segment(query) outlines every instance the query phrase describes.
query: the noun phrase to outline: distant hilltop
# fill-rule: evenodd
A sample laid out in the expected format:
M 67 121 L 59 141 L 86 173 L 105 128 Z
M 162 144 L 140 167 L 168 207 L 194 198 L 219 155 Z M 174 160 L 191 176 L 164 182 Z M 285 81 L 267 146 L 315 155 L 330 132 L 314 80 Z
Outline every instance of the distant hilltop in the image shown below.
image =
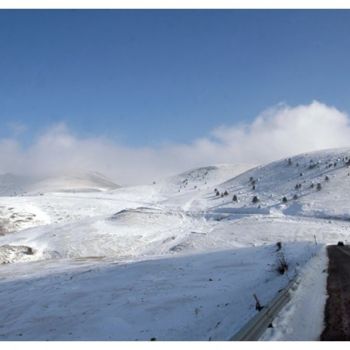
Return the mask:
M 91 192 L 112 190 L 121 187 L 105 176 L 97 172 L 88 172 L 90 173 L 64 175 L 47 177 L 43 178 L 22 176 L 8 173 L 0 175 L 0 196 L 13 196 L 27 194 L 34 194 L 52 192 Z

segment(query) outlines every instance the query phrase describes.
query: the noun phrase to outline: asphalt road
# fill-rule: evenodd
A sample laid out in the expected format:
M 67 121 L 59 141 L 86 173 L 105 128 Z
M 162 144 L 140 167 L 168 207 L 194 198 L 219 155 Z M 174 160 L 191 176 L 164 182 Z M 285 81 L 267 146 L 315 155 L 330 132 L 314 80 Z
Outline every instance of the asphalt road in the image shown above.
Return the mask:
M 325 328 L 319 339 L 326 341 L 345 341 L 350 340 L 350 246 L 337 246 L 333 245 L 327 247 L 329 260 L 327 287 L 327 291 L 329 296 L 327 300 L 325 312 Z

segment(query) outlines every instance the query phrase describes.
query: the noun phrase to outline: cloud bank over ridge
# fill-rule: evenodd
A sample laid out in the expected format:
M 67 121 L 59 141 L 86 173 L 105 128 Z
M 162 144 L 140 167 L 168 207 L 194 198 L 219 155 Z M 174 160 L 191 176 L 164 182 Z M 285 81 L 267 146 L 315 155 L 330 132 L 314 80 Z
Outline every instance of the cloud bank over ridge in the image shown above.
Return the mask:
M 350 117 L 334 107 L 315 101 L 309 104 L 293 107 L 279 105 L 262 112 L 252 123 L 218 127 L 207 136 L 185 144 L 166 145 L 159 148 L 143 147 L 135 148 L 123 146 L 103 137 L 93 137 L 85 138 L 77 136 L 63 124 L 54 125 L 43 133 L 26 149 L 22 147 L 17 135 L 7 138 L 0 139 L 0 173 L 10 172 L 23 175 L 57 175 L 89 171 L 99 171 L 121 184 L 135 184 L 148 183 L 154 180 L 196 167 L 221 163 L 245 163 L 260 164 L 300 153 L 323 149 L 350 146 Z

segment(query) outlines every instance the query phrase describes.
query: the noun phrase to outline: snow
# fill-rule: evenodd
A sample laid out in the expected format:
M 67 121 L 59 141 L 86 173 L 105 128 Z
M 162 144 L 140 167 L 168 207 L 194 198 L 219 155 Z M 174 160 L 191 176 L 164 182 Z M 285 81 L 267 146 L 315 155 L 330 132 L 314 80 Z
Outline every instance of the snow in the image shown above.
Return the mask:
M 326 249 L 322 249 L 321 253 L 310 260 L 301 274 L 300 279 L 300 284 L 297 290 L 293 291 L 291 300 L 273 322 L 273 328 L 268 328 L 260 340 L 269 340 L 276 341 L 280 340 L 297 341 L 312 341 L 319 340 L 319 338 L 324 326 L 324 307 L 327 297 L 326 289 L 327 277 L 326 271 L 328 262 Z
M 30 200 L 24 199 L 24 201 L 21 197 L 20 201 L 17 197 L 11 197 L 4 199 L 0 197 L 0 226 L 2 229 L 0 233 L 6 233 L 13 232 L 24 229 L 50 223 L 50 217 L 43 211 L 37 206 L 32 204 Z
M 257 293 L 262 302 L 266 302 L 283 286 L 289 282 L 287 276 L 278 276 L 266 262 L 274 263 L 274 246 L 255 247 L 176 257 L 127 262 L 100 263 L 78 260 L 73 261 L 59 260 L 52 260 L 46 263 L 41 261 L 28 264 L 7 264 L 0 271 L 1 293 L 0 303 L 4 322 L 0 332 L 0 339 L 55 340 L 83 339 L 88 340 L 148 340 L 155 337 L 159 340 L 208 340 L 227 339 L 245 323 L 255 312 L 252 293 Z M 307 260 L 309 246 L 299 243 L 289 245 L 287 254 L 291 261 Z
M 96 172 L 92 172 L 84 174 L 78 174 L 67 176 L 61 176 L 52 178 L 46 178 L 36 182 L 32 184 L 26 189 L 30 193 L 36 193 L 59 192 L 91 192 L 111 190 L 118 188 L 119 186 L 101 174 Z
M 264 166 L 259 166 L 217 186 L 221 193 L 226 189 L 230 195 L 215 201 L 218 207 L 229 207 L 234 209 L 245 207 L 261 207 L 267 210 L 278 208 L 289 215 L 293 213 L 297 215 L 325 217 L 326 216 L 335 217 L 343 219 L 350 218 L 350 213 L 346 204 L 350 199 L 350 191 L 344 191 L 350 184 L 350 169 L 348 164 L 350 153 L 349 149 L 322 151 L 291 157 L 291 166 L 286 159 L 270 163 Z M 239 203 L 232 203 L 232 194 L 237 194 Z M 255 194 L 259 199 L 259 203 L 253 205 L 252 199 Z M 317 191 L 316 186 L 319 182 L 322 186 L 321 191 Z M 288 200 L 287 204 L 283 204 L 282 200 L 285 195 Z M 255 180 L 255 190 L 253 190 L 251 179 Z M 298 184 L 302 185 L 300 189 L 294 188 Z M 293 195 L 297 195 L 297 201 L 293 200 Z M 330 181 L 324 180 L 327 175 Z M 291 209 L 295 203 L 299 205 Z M 311 188 L 311 184 L 315 185 Z
M 90 192 L 112 190 L 119 187 L 118 185 L 100 173 L 94 172 L 89 172 L 91 173 L 73 174 L 64 176 L 48 177 L 41 178 L 20 176 L 8 173 L 0 175 L 0 196 L 12 196 L 28 194 L 35 194 L 53 192 Z
M 195 169 L 150 185 L 127 187 L 108 187 L 101 175 L 80 187 L 81 180 L 64 178 L 65 186 L 57 186 L 62 181 L 48 180 L 37 182 L 35 191 L 17 196 L 0 196 L 0 268 L 0 339 L 5 340 L 74 340 L 148 340 L 154 337 L 158 340 L 227 340 L 256 313 L 254 293 L 264 305 L 296 274 L 300 274 L 301 283 L 290 304 L 282 312 L 272 333 L 265 335 L 266 339 L 316 339 L 323 325 L 316 321 L 309 325 L 301 322 L 305 311 L 322 319 L 325 296 L 325 245 L 341 240 L 347 242 L 350 228 L 348 160 L 350 149 L 323 151 L 291 157 L 291 164 L 285 159 L 254 168 L 249 165 L 219 165 Z M 282 275 L 276 271 L 282 254 L 288 264 L 288 272 Z M 307 299 L 317 291 L 318 297 L 307 305 Z M 227 196 L 215 196 L 215 187 L 221 193 L 228 192 Z M 320 192 L 309 184 L 323 184 Z M 277 252 L 276 242 L 282 242 L 282 250 Z M 251 202 L 255 194 L 260 199 L 257 204 Z M 231 201 L 234 194 L 239 198 L 237 202 Z M 283 204 L 282 197 L 287 196 L 287 202 Z M 301 189 L 294 188 L 301 182 Z

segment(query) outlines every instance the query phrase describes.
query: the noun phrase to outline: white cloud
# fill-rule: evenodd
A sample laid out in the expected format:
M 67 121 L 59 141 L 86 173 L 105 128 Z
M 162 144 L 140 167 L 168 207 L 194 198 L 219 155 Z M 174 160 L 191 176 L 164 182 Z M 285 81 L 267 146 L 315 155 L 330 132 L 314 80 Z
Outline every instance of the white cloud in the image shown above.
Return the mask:
M 223 145 L 232 152 L 232 157 L 237 160 L 242 160 L 247 159 L 257 162 L 264 162 L 299 153 L 328 148 L 332 148 L 350 146 L 350 121 L 348 115 L 334 108 L 315 101 L 308 105 L 303 105 L 292 108 L 288 106 L 282 105 L 275 107 L 265 111 L 256 118 L 252 124 L 238 127 L 219 128 L 213 132 L 217 139 L 219 144 Z
M 0 140 L 0 172 L 13 172 L 22 174 L 49 175 L 87 171 L 99 171 L 111 177 L 120 183 L 143 183 L 195 167 L 219 163 L 263 163 L 296 154 L 321 149 L 350 146 L 350 120 L 347 114 L 317 101 L 310 104 L 293 107 L 279 105 L 263 112 L 250 124 L 217 127 L 208 137 L 195 140 L 188 144 L 173 144 L 158 149 L 152 148 L 133 148 L 122 146 L 102 137 L 90 138 L 82 138 L 75 135 L 63 124 L 55 125 L 44 133 L 26 150 L 22 149 L 16 138 Z

